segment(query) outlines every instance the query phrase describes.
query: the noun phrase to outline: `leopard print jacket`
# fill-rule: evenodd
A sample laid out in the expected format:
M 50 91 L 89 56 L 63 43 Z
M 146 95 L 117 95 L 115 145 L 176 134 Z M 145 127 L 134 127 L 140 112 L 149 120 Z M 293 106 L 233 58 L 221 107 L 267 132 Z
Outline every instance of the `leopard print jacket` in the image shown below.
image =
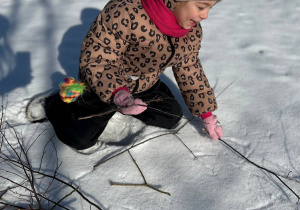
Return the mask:
M 87 82 L 92 90 L 95 91 L 102 101 L 108 103 L 112 103 L 112 94 L 115 89 L 126 86 L 131 93 L 140 93 L 149 89 L 158 81 L 160 76 L 167 67 L 172 67 L 174 75 L 183 97 L 192 114 L 196 116 L 217 109 L 217 105 L 213 90 L 210 86 L 208 81 L 205 75 L 198 56 L 201 45 L 202 35 L 202 29 L 200 24 L 194 26 L 188 34 L 180 38 L 175 38 L 162 34 L 155 25 L 144 10 L 140 0 L 110 0 L 95 20 L 83 41 L 81 51 L 80 61 L 79 80 Z M 165 0 L 166 4 L 172 11 L 177 4 L 176 0 Z

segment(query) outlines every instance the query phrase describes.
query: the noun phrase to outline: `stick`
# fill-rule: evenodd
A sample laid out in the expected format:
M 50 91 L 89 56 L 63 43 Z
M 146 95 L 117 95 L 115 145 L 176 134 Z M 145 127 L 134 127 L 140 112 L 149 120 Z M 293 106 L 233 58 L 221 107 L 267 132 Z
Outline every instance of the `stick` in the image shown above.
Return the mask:
M 98 163 L 93 166 L 93 170 L 94 170 L 99 166 L 104 163 L 120 155 L 133 148 L 145 143 L 149 141 L 157 138 L 163 136 L 172 134 L 176 134 L 177 133 L 190 122 L 193 118 L 192 118 L 186 122 L 180 127 L 175 131 L 162 134 L 158 135 L 154 137 L 152 137 L 144 141 L 137 144 L 133 145 L 129 148 L 117 154 L 106 159 L 105 160 Z
M 32 191 L 40 209 L 42 209 L 41 201 L 40 200 L 36 191 L 34 183 L 34 178 L 31 168 L 32 170 L 29 159 L 20 141 L 19 137 L 18 137 L 15 129 L 8 123 L 6 124 L 8 124 L 10 128 L 12 128 L 16 136 L 16 138 L 21 149 L 21 151 L 25 156 L 26 162 L 27 162 L 30 174 L 29 176 L 27 173 L 25 167 L 25 165 L 22 160 L 20 154 L 19 156 L 15 148 L 10 144 L 8 140 L 2 132 L 3 131 L 0 131 L 3 136 L 5 140 L 8 144 L 10 147 L 14 152 L 18 158 L 18 162 L 19 161 L 31 187 Z
M 230 145 L 226 142 L 220 138 L 218 139 L 231 149 L 238 154 L 247 161 L 257 167 L 272 174 L 284 184 L 284 186 L 286 186 L 298 199 L 297 203 L 299 202 L 300 198 L 284 181 L 279 177 L 286 178 L 288 178 L 281 175 L 277 174 L 274 172 L 255 163 L 247 158 L 238 151 L 235 149 Z
M 127 150 L 131 158 L 138 169 L 144 181 L 144 184 L 126 184 L 116 183 L 111 181 L 110 183 L 113 187 L 113 185 L 124 186 L 140 186 L 149 187 L 149 188 L 164 194 L 166 194 L 170 196 L 172 195 L 168 192 L 162 191 L 154 187 L 149 185 L 146 180 L 140 168 L 133 157 L 129 150 Z
M 116 108 L 116 105 L 115 106 L 115 108 L 112 109 L 101 113 L 90 115 L 78 118 L 78 120 L 91 119 L 89 118 L 98 117 L 114 112 L 115 112 L 119 110 L 119 108 Z M 158 99 L 154 99 L 150 100 L 144 102 L 147 104 L 153 102 L 159 102 L 170 99 L 176 100 L 173 98 L 156 98 Z M 169 114 L 171 113 L 167 113 L 165 114 Z M 139 105 L 142 106 L 144 105 Z M 159 111 L 161 111 L 160 109 Z
M 174 134 L 180 141 L 189 151 L 194 157 L 196 160 L 197 158 L 190 148 L 186 145 L 180 137 L 176 134 Z
M 2 155 L 0 152 L 0 158 L 4 160 L 9 162 L 15 166 L 23 169 L 24 166 L 25 170 L 31 171 L 30 170 L 34 173 L 39 174 L 43 176 L 48 177 L 54 179 L 59 182 L 62 183 L 67 186 L 73 189 L 77 189 L 73 185 L 66 182 L 61 179 L 60 179 L 55 176 L 49 175 L 45 173 L 41 172 L 39 171 L 41 170 L 35 170 L 31 168 L 31 169 L 27 166 L 17 161 L 10 159 L 6 155 L 2 153 Z M 101 208 L 97 205 L 84 196 L 79 190 L 76 190 L 76 191 L 81 197 L 82 198 L 90 204 L 96 207 L 97 209 L 101 210 Z M 1 155 L 5 156 L 7 158 L 2 157 Z
M 12 180 L 8 178 L 1 175 L 0 174 L 0 178 L 4 179 L 14 184 L 19 186 L 20 187 L 25 189 L 29 192 L 33 193 L 33 194 L 41 197 L 48 201 L 56 204 L 57 203 L 55 202 L 50 200 L 44 196 L 33 191 L 33 190 L 26 187 L 16 182 L 15 182 Z M 65 209 L 68 209 L 64 207 L 59 204 L 57 204 L 59 206 Z M 42 207 L 38 209 L 43 209 Z
M 80 188 L 78 186 L 77 188 L 73 190 L 69 193 L 66 195 L 55 204 L 50 210 L 53 210 L 58 204 L 59 206 L 59 203 L 63 201 L 63 200 L 69 196 L 74 192 L 78 190 L 76 189 Z

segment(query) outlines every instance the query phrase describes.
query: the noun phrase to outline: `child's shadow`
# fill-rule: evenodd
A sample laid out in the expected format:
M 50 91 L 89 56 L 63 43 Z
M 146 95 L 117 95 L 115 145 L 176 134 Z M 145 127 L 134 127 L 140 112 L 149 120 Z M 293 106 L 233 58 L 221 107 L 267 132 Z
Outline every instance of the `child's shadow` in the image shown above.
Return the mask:
M 0 93 L 2 94 L 7 93 L 19 87 L 24 87 L 29 84 L 32 78 L 31 74 L 30 57 L 30 52 L 19 52 L 14 55 L 9 45 L 7 38 L 7 34 L 9 30 L 10 25 L 8 19 L 0 14 L 0 73 Z
M 0 87 L 0 91 L 3 95 L 3 93 L 7 93 L 15 89 L 20 87 L 24 87 L 29 84 L 32 78 L 31 74 L 30 59 L 30 53 L 28 52 L 17 52 L 15 58 L 16 67 L 10 71 L 7 76 L 6 76 L 1 80 Z
M 81 48 L 81 44 L 91 25 L 94 20 L 100 12 L 100 10 L 92 8 L 87 8 L 82 10 L 81 14 L 81 18 L 82 24 L 73 26 L 66 31 L 63 37 L 58 49 L 59 53 L 58 60 L 62 68 L 64 69 L 66 76 L 70 76 L 76 78 L 77 78 L 79 67 L 79 60 Z M 59 76 L 56 72 L 51 79 L 55 80 L 52 85 L 58 85 L 58 83 L 64 79 L 65 75 L 61 74 Z

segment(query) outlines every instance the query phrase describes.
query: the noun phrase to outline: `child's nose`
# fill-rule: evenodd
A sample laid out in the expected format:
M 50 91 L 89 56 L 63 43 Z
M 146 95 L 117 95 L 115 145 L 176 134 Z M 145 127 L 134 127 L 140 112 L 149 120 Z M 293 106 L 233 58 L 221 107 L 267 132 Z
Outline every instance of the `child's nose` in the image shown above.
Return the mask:
M 203 19 L 207 19 L 208 17 L 208 11 L 203 11 L 203 13 L 201 13 L 200 18 Z

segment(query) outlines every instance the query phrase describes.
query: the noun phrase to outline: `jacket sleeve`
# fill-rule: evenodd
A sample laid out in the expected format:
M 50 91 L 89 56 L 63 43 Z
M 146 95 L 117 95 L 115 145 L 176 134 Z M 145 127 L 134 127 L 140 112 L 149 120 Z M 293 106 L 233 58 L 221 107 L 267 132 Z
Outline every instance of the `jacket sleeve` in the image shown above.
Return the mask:
M 124 7 L 120 6 L 116 1 L 108 3 L 93 23 L 82 43 L 80 59 L 79 79 L 86 82 L 90 87 L 100 98 L 103 102 L 111 102 L 111 97 L 114 90 L 124 86 L 129 87 L 132 85 L 132 80 L 127 80 L 123 72 L 123 66 L 122 59 L 130 42 L 130 23 L 128 12 L 125 11 Z
M 204 113 L 211 112 L 217 109 L 217 104 L 213 89 L 211 88 L 209 83 L 206 77 L 199 59 L 199 52 L 201 43 L 199 42 L 192 53 L 174 66 L 172 67 L 174 74 L 176 80 L 186 104 L 194 116 L 198 116 Z M 202 35 L 200 40 L 201 41 Z

